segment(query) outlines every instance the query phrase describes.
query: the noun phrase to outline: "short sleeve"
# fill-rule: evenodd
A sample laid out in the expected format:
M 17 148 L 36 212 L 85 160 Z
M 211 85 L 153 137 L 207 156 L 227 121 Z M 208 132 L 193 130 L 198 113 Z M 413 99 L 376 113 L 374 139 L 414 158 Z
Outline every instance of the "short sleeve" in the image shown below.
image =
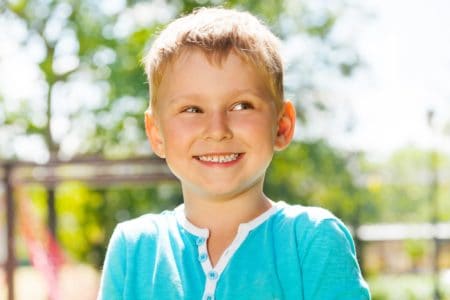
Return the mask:
M 124 237 L 119 224 L 114 231 L 111 237 L 108 247 L 103 267 L 99 292 L 97 300 L 118 300 L 123 299 L 123 294 L 126 265 L 126 245 Z
M 316 223 L 304 237 L 303 241 L 299 242 L 299 251 L 302 268 L 304 292 L 304 298 L 308 300 L 313 299 L 365 300 L 370 299 L 370 293 L 367 285 L 362 276 L 356 257 L 354 242 L 348 230 L 342 222 L 334 218 L 326 218 Z

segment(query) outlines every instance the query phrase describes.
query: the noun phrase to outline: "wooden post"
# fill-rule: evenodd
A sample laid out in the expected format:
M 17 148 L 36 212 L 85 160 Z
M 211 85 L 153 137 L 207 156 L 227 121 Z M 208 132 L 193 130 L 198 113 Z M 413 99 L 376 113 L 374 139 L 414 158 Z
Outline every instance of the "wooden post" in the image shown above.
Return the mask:
M 429 163 L 431 175 L 429 196 L 430 205 L 431 209 L 431 215 L 430 217 L 433 228 L 433 245 L 432 262 L 433 284 L 433 300 L 441 300 L 442 296 L 440 292 L 439 275 L 440 277 L 439 262 L 439 257 L 440 253 L 439 244 L 439 240 L 437 234 L 438 215 L 439 209 L 438 200 L 437 196 L 439 187 L 438 160 L 438 154 L 435 147 L 437 145 L 433 144 Z M 433 135 L 435 137 L 434 125 L 434 121 L 435 111 L 431 109 L 427 111 L 427 118 L 428 124 Z
M 50 232 L 53 236 L 53 237 L 56 241 L 56 236 L 57 220 L 55 204 L 55 188 L 54 186 L 50 186 L 47 190 L 47 213 L 48 227 Z
M 14 300 L 14 271 L 16 262 L 15 251 L 15 241 L 14 237 L 15 219 L 15 212 L 13 194 L 13 190 L 11 181 L 12 165 L 8 163 L 4 165 L 4 182 L 6 198 L 6 209 L 7 231 L 7 250 L 6 273 L 6 279 L 8 291 L 8 300 Z
M 431 175 L 430 192 L 431 221 L 433 228 L 433 244 L 432 261 L 433 283 L 433 300 L 441 300 L 442 296 L 440 290 L 439 276 L 440 276 L 439 260 L 440 252 L 440 243 L 439 238 L 437 235 L 437 229 L 439 209 L 438 200 L 437 195 L 439 187 L 438 169 L 438 157 L 437 153 L 434 149 L 431 153 L 430 162 Z

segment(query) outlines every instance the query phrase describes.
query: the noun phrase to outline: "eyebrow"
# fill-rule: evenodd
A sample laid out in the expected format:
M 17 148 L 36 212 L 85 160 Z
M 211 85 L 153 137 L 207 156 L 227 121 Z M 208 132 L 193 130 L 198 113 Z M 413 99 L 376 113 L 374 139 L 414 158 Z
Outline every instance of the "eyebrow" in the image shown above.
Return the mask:
M 230 92 L 224 96 L 227 98 L 233 98 L 244 95 L 252 95 L 257 97 L 263 100 L 265 100 L 269 97 L 265 93 L 251 89 L 241 89 Z M 182 100 L 184 99 L 188 100 L 193 99 L 199 99 L 206 98 L 208 97 L 201 93 L 192 92 L 194 93 L 188 93 L 184 94 L 176 95 L 172 97 L 167 101 L 167 105 L 170 105 L 177 102 L 178 100 Z

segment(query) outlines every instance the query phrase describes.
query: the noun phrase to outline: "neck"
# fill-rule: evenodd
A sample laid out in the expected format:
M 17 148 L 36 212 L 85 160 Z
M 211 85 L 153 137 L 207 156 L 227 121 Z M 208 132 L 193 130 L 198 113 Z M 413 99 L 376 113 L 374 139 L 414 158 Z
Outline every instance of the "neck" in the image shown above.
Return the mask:
M 258 193 L 252 192 L 245 192 L 239 195 L 230 198 L 212 199 L 209 197 L 201 197 L 197 195 L 192 196 L 187 193 L 183 193 L 184 195 L 185 210 L 186 218 L 193 224 L 201 228 L 208 228 L 211 234 L 230 232 L 236 232 L 239 225 L 250 221 L 265 212 L 272 206 L 272 202 L 264 194 L 261 189 Z

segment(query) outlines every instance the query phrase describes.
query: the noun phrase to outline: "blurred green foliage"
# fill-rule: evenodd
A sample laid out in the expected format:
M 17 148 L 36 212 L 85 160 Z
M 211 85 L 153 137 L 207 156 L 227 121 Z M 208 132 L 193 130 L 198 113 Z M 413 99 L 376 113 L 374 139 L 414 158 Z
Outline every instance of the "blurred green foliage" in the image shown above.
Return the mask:
M 424 259 L 426 255 L 430 250 L 430 245 L 427 241 L 419 240 L 413 240 L 409 239 L 411 240 L 406 240 L 404 243 L 404 247 L 406 252 L 411 260 L 414 268 L 415 269 L 417 270 L 419 262 Z

